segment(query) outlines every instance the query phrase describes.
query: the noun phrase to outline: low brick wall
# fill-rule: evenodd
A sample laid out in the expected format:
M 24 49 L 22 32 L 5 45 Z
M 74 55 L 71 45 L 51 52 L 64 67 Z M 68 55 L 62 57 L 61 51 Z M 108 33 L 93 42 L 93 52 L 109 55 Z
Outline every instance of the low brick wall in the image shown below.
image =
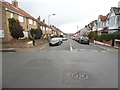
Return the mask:
M 12 41 L 8 43 L 2 43 L 2 48 L 29 48 L 33 47 L 33 41 L 27 40 L 15 40 L 13 41 Z M 46 39 L 42 39 L 38 40 L 35 40 L 36 45 L 35 46 L 43 45 L 44 44 L 48 42 Z
M 110 41 L 104 41 L 104 39 L 101 43 L 112 45 L 112 40 Z M 115 46 L 120 47 L 120 44 L 119 44 L 115 42 L 114 45 Z M 91 43 L 94 43 L 94 40 L 90 40 Z M 96 41 L 97 41 L 97 40 L 96 39 Z M 99 40 L 99 42 L 100 42 L 100 41 Z

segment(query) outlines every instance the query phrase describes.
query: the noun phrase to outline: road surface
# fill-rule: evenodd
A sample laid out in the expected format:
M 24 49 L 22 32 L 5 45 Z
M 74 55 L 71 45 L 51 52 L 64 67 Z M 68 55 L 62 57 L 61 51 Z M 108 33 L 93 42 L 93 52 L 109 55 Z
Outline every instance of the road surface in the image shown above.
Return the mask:
M 92 45 L 88 45 L 80 44 L 75 41 L 68 39 L 70 40 L 65 41 L 59 46 L 54 46 L 45 48 L 41 50 L 39 49 L 34 51 L 18 52 L 4 52 L 3 55 L 3 88 L 117 88 L 118 86 L 118 54 L 117 52 L 107 51 Z

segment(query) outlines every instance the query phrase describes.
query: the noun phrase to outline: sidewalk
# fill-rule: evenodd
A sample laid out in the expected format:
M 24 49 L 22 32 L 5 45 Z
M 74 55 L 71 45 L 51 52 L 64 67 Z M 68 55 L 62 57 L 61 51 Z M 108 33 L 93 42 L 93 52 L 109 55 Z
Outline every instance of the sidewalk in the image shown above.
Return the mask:
M 89 43 L 92 45 L 100 48 L 104 50 L 110 51 L 111 53 L 111 51 L 114 52 L 119 52 L 120 50 L 120 48 L 118 48 L 110 46 L 99 44 Z

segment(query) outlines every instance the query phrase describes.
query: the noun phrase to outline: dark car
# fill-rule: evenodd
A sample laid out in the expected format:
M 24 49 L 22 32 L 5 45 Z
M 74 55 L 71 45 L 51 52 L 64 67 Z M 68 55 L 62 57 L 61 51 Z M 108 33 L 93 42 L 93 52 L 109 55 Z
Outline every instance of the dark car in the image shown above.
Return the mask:
M 89 38 L 87 37 L 83 37 L 80 39 L 80 43 L 83 44 L 88 44 L 89 46 Z
M 49 42 L 49 46 L 51 46 L 56 45 L 54 46 L 59 45 L 62 43 L 60 39 L 58 38 L 52 38 Z

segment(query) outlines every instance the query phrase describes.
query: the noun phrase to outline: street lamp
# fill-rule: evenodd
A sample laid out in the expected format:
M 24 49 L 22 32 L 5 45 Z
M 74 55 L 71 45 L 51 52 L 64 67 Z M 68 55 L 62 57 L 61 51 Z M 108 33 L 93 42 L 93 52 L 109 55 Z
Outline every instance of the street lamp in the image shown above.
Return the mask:
M 48 24 L 50 27 L 50 16 L 55 15 L 56 14 L 51 14 L 49 15 L 48 16 Z M 50 39 L 49 35 L 48 38 L 49 39 Z
M 48 25 L 50 25 L 50 16 L 54 15 L 56 14 L 51 14 L 49 15 L 48 16 Z
M 77 26 L 77 31 L 79 36 L 79 26 Z

